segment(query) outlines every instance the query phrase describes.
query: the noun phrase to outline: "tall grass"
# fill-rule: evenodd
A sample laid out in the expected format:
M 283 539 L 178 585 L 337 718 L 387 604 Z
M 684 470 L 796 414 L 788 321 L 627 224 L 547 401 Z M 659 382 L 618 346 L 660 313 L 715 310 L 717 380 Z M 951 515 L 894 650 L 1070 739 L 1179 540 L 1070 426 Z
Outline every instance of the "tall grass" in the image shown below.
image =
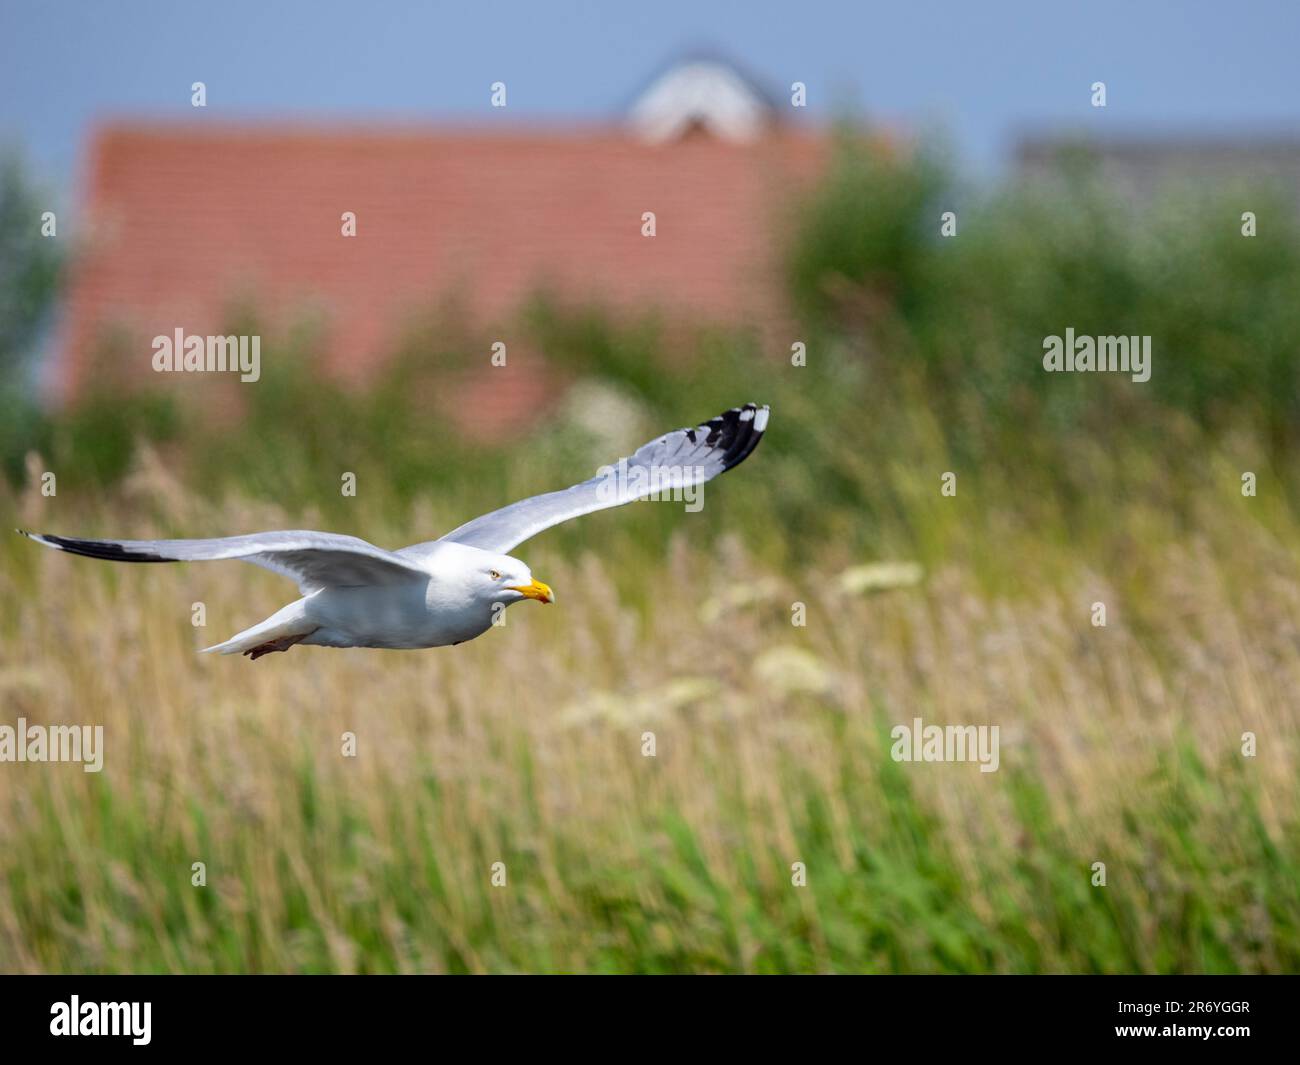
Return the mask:
M 747 329 L 694 331 L 535 304 L 516 323 L 573 391 L 523 437 L 468 442 L 430 410 L 448 358 L 489 345 L 464 331 L 417 333 L 387 379 L 360 393 L 311 373 L 308 344 L 272 340 L 238 422 L 165 397 L 109 396 L 44 420 L 6 460 L 28 470 L 0 491 L 11 524 L 88 535 L 193 535 L 318 526 L 395 546 L 432 536 L 504 501 L 570 483 L 655 433 L 749 398 L 773 404 L 769 437 L 747 464 L 708 486 L 703 513 L 644 503 L 558 527 L 517 550 L 560 594 L 556 607 L 516 606 L 504 627 L 461 647 L 414 653 L 300 648 L 253 663 L 193 653 L 266 615 L 296 594 L 285 581 L 246 566 L 122 567 L 55 554 L 14 536 L 0 542 L 0 723 L 103 724 L 107 750 L 102 774 L 71 765 L 0 765 L 0 969 L 25 971 L 1280 972 L 1300 963 L 1300 515 L 1295 504 L 1295 247 L 1277 232 L 1244 243 L 1218 208 L 1166 202 L 1158 219 L 1109 203 L 1083 178 L 1048 193 L 1006 193 L 962 209 L 958 241 L 940 240 L 934 207 L 959 191 L 934 163 L 849 156 L 799 213 L 789 286 L 810 363 L 792 367 L 786 339 Z M 1041 337 L 1065 329 L 1156 337 L 1152 383 L 1043 375 Z M 890 728 L 912 721 L 1000 726 L 1001 768 L 894 762 Z M 916 562 L 920 582 L 861 573 L 862 563 Z M 357 497 L 338 492 L 341 472 L 358 472 Z M 58 495 L 40 494 L 43 471 L 58 473 Z M 957 496 L 940 494 L 942 473 L 957 474 Z M 1258 495 L 1242 496 L 1242 472 L 1258 476 Z
M 649 504 L 620 511 L 585 549 L 544 538 L 519 551 L 560 593 L 557 607 L 511 610 L 506 627 L 462 647 L 418 653 L 298 649 L 257 662 L 196 656 L 195 650 L 268 613 L 293 594 L 286 582 L 247 566 L 119 567 L 54 554 L 13 536 L 0 553 L 0 721 L 104 724 L 107 762 L 99 775 L 72 765 L 5 765 L 0 783 L 0 967 L 28 971 L 1281 971 L 1300 962 L 1300 822 L 1295 766 L 1300 682 L 1300 528 L 1261 520 L 1225 473 L 1223 499 L 1197 507 L 1196 533 L 1182 533 L 1136 499 L 1112 505 L 1106 519 L 1129 543 L 1123 567 L 1093 570 L 1050 508 L 1038 536 L 996 499 L 948 500 L 957 513 L 925 527 L 934 559 L 922 584 L 855 594 L 841 580 L 850 554 L 832 549 L 782 567 L 756 556 L 736 537 L 698 535 L 731 501 L 719 500 L 648 546 L 631 572 L 619 542 L 644 517 L 678 508 Z M 189 531 L 300 525 L 270 504 L 205 502 L 147 461 L 129 483 L 130 506 L 69 513 L 59 521 L 143 534 L 155 508 Z M 1001 768 L 892 762 L 888 730 L 919 715 L 928 723 L 999 724 Z M 414 512 L 365 531 L 392 545 L 429 533 Z M 758 491 L 767 454 L 730 476 L 732 494 Z M 23 521 L 45 520 L 49 502 L 34 494 L 13 501 Z M 208 627 L 191 626 L 192 603 L 206 603 Z M 1108 604 L 1106 628 L 1091 625 L 1093 602 Z M 807 604 L 807 626 L 791 625 L 792 603 Z M 1258 735 L 1258 755 L 1242 757 L 1244 732 Z M 207 863 L 207 886 L 190 885 L 196 861 Z M 356 733 L 357 757 L 342 756 L 343 733 Z M 806 864 L 807 887 L 792 886 L 793 862 Z M 1098 529 L 1075 529 L 1082 545 L 1106 539 Z M 1107 864 L 1107 886 L 1090 885 L 1096 861 Z M 491 885 L 493 863 L 504 862 L 506 886 Z M 642 755 L 644 732 L 655 733 L 656 756 Z

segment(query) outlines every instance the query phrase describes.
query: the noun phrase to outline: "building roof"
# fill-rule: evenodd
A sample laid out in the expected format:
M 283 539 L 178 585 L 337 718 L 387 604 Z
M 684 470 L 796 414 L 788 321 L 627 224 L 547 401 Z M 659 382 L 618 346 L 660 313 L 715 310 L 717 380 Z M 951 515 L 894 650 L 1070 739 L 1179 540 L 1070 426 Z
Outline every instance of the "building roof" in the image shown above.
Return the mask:
M 1300 205 L 1300 135 L 1290 131 L 1220 132 L 1180 133 L 1174 129 L 1152 130 L 1129 129 L 1103 135 L 1055 132 L 1026 134 L 1019 139 L 1014 153 L 1018 173 L 1028 180 L 1040 180 L 1089 167 L 1117 191 L 1139 199 L 1150 199 L 1174 186 L 1205 186 L 1216 189 L 1274 187 Z
M 269 329 L 286 328 L 306 311 L 320 315 L 326 332 L 322 364 L 341 373 L 362 375 L 397 347 L 411 319 L 452 292 L 476 320 L 495 324 L 540 288 L 566 300 L 596 302 L 617 311 L 662 307 L 707 320 L 769 319 L 777 306 L 775 224 L 793 186 L 816 173 L 828 152 L 825 137 L 779 127 L 745 143 L 691 134 L 670 143 L 649 144 L 624 128 L 497 130 L 214 125 L 205 118 L 183 123 L 105 125 L 90 143 L 85 210 L 87 229 L 71 277 L 62 365 L 63 391 L 77 393 L 96 347 L 108 330 L 137 339 L 143 376 L 149 376 L 150 338 L 182 328 L 191 335 L 220 332 L 235 305 L 251 305 Z M 340 234 L 344 211 L 356 212 L 356 237 Z M 642 236 L 642 216 L 650 210 L 656 215 L 656 236 Z

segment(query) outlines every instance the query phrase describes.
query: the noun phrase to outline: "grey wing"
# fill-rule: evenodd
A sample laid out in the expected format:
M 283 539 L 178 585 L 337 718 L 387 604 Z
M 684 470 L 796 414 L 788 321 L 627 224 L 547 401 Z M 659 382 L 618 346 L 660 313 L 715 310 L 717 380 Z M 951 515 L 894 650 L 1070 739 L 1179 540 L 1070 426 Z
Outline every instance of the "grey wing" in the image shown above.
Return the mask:
M 640 447 L 634 454 L 600 470 L 595 477 L 566 489 L 525 499 L 481 516 L 446 534 L 441 541 L 449 541 L 503 553 L 549 527 L 583 514 L 621 505 L 657 492 L 701 484 L 741 463 L 757 446 L 768 424 L 769 407 L 750 404 L 729 410 L 699 426 L 670 432 Z M 420 544 L 402 550 L 417 556 L 432 545 Z
M 17 531 L 46 546 L 87 557 L 124 562 L 162 562 L 236 559 L 252 563 L 296 580 L 303 594 L 329 586 L 361 586 L 392 584 L 429 576 L 429 572 L 411 560 L 355 537 L 311 531 L 278 531 L 211 539 L 143 540 L 79 539 Z

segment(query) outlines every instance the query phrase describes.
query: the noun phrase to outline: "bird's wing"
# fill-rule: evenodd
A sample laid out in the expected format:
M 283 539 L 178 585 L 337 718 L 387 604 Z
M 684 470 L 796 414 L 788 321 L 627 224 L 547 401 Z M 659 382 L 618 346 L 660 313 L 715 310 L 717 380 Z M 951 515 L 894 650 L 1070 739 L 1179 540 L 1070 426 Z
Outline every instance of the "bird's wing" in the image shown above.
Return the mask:
M 620 505 L 648 495 L 701 484 L 742 462 L 757 446 L 767 426 L 769 407 L 750 404 L 727 411 L 699 426 L 672 431 L 642 446 L 632 455 L 602 469 L 595 477 L 566 489 L 525 499 L 474 519 L 440 538 L 449 541 L 503 553 L 549 527 L 583 514 Z M 417 555 L 432 545 L 425 544 L 402 550 Z
M 160 562 L 240 559 L 296 580 L 304 595 L 326 586 L 360 586 L 393 584 L 420 578 L 428 578 L 430 574 L 413 560 L 375 546 L 359 538 L 312 531 L 278 531 L 211 539 L 141 540 L 78 539 L 17 531 L 47 546 L 87 557 L 125 562 Z

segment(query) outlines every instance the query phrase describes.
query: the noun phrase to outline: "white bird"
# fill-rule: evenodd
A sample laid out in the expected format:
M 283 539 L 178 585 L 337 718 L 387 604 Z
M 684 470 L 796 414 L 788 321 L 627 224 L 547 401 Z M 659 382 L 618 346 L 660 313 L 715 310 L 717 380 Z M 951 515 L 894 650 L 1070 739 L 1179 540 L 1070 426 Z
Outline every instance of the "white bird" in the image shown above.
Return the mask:
M 473 519 L 440 538 L 391 552 L 352 536 L 310 531 L 275 531 L 212 539 L 140 540 L 76 539 L 17 531 L 47 546 L 87 557 L 125 562 L 158 562 L 238 559 L 296 579 L 302 597 L 255 626 L 203 651 L 258 656 L 300 645 L 410 649 L 460 644 L 485 632 L 504 607 L 530 598 L 548 604 L 555 600 L 550 586 L 534 578 L 528 566 L 505 552 L 549 527 L 583 514 L 702 484 L 743 461 L 759 443 L 768 422 L 769 407 L 749 404 L 726 412 L 697 427 L 666 433 L 589 479 L 566 489 L 528 498 Z

